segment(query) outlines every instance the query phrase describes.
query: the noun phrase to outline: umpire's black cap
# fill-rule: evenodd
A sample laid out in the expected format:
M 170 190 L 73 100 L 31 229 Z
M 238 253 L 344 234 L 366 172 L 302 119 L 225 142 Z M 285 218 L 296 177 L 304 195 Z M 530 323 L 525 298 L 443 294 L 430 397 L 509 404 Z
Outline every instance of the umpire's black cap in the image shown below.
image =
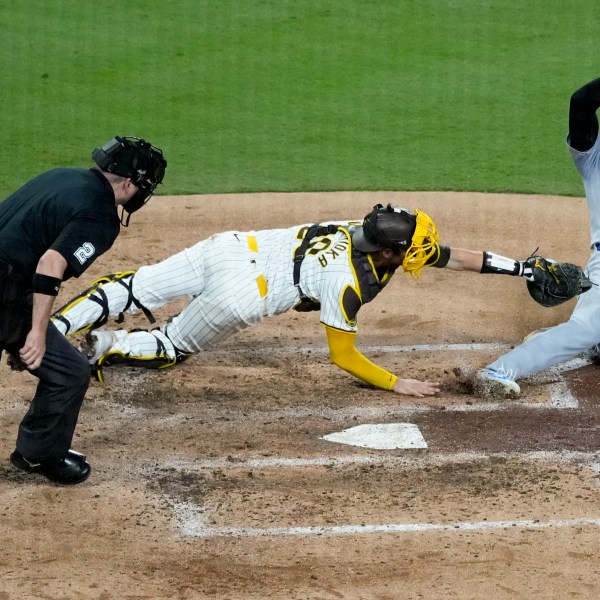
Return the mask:
M 117 136 L 101 147 L 95 148 L 92 154 L 92 159 L 102 170 L 122 176 L 131 178 L 135 185 L 151 192 L 163 181 L 167 163 L 161 150 L 145 140 L 128 136 Z

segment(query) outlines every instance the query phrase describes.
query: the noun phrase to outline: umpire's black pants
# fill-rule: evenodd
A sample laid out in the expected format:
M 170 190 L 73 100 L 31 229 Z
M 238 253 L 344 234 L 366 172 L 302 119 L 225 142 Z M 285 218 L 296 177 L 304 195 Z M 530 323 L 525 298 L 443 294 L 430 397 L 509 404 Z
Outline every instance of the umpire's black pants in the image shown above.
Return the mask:
M 84 356 L 72 346 L 53 324 L 49 323 L 46 338 L 46 350 L 40 367 L 31 373 L 39 379 L 35 395 L 28 410 L 19 427 L 16 446 L 18 451 L 27 458 L 34 461 L 64 457 L 70 448 L 82 403 L 90 381 L 90 367 Z M 20 350 L 31 327 L 31 293 L 27 284 L 7 265 L 0 261 L 0 353 L 4 349 L 18 361 Z
M 40 367 L 31 373 L 39 379 L 35 395 L 28 410 L 19 427 L 16 448 L 27 458 L 33 460 L 41 460 L 49 458 L 63 458 L 70 448 L 82 403 L 90 381 L 90 366 L 84 356 L 72 346 L 53 324 L 49 324 L 46 337 L 46 351 Z

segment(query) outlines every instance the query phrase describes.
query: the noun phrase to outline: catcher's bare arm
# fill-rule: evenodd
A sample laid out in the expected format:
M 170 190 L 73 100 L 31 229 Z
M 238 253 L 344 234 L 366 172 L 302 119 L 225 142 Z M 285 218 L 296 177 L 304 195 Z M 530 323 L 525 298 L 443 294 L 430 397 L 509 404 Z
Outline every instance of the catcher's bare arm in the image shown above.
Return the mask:
M 451 248 L 447 269 L 479 271 L 483 273 L 501 274 L 525 277 L 527 284 L 527 288 L 532 298 L 542 306 L 551 307 L 556 306 L 587 291 L 592 287 L 592 283 L 579 266 L 569 263 L 559 262 L 539 256 L 532 256 L 523 261 L 516 260 L 485 251 L 481 252 L 455 248 Z
M 519 276 L 529 276 L 531 272 L 526 270 L 525 261 L 520 261 L 493 253 L 486 251 L 476 251 L 452 247 L 447 249 L 449 256 L 446 268 L 454 270 L 465 270 L 483 273 L 508 275 Z
M 532 274 L 526 270 L 525 262 L 506 257 L 487 251 L 477 251 L 459 248 L 444 246 L 440 246 L 440 257 L 437 263 L 431 266 L 444 267 L 453 270 L 462 270 L 485 273 L 520 276 L 526 276 Z

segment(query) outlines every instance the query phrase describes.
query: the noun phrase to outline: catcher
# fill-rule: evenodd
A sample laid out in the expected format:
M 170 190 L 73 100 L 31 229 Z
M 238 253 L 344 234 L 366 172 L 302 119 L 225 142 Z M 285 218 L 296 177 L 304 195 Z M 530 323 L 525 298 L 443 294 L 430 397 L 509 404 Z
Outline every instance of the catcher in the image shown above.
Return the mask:
M 424 212 L 376 205 L 363 221 L 351 221 L 250 232 L 231 231 L 215 235 L 156 264 L 102 278 L 54 314 L 54 324 L 65 336 L 88 330 L 84 351 L 100 380 L 102 367 L 119 364 L 164 368 L 171 366 L 200 351 L 269 316 L 295 309 L 299 311 L 320 310 L 320 321 L 325 326 L 331 362 L 371 385 L 398 393 L 420 397 L 437 394 L 440 383 L 399 377 L 374 364 L 355 348 L 358 312 L 362 305 L 372 300 L 383 290 L 398 267 L 416 277 L 427 266 L 535 278 L 536 265 L 530 260 L 521 262 L 488 252 L 466 250 L 440 245 L 438 232 L 431 218 Z M 182 296 L 192 300 L 179 314 L 160 327 L 151 331 L 96 331 L 109 317 L 140 310 L 151 316 L 150 310 Z
M 489 365 L 478 374 L 479 379 L 489 384 L 498 392 L 510 397 L 519 397 L 520 387 L 516 380 L 533 375 L 587 351 L 595 358 L 600 354 L 600 289 L 595 285 L 590 292 L 580 297 L 569 320 L 556 326 L 532 334 L 521 344 Z M 599 126 L 596 112 L 600 106 L 600 77 L 583 86 L 572 94 L 570 102 L 567 144 L 572 159 L 583 181 L 590 213 L 591 253 L 586 269 L 594 283 L 600 282 L 600 143 L 598 139 Z

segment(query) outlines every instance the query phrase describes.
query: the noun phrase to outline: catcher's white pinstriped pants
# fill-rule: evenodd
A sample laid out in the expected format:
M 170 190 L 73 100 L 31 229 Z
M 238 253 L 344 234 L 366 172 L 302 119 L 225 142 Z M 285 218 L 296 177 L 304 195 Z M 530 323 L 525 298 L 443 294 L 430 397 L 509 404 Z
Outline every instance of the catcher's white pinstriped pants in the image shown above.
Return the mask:
M 247 234 L 228 232 L 215 235 L 156 264 L 142 267 L 134 275 L 132 291 L 137 300 L 149 310 L 157 308 L 176 298 L 191 297 L 191 301 L 180 313 L 156 331 L 115 332 L 119 341 L 111 350 L 135 357 L 151 357 L 157 354 L 157 337 L 164 345 L 168 358 L 175 359 L 175 348 L 187 353 L 195 352 L 221 341 L 241 330 L 260 321 L 266 314 L 263 298 L 267 292 L 254 237 Z M 94 321 L 100 316 L 102 308 L 94 302 L 80 302 L 67 311 L 72 332 Z M 128 300 L 128 291 L 119 282 L 109 282 L 101 287 L 107 298 L 109 314 L 115 316 L 122 312 Z M 64 325 L 57 321 L 56 326 L 64 332 Z M 130 312 L 137 311 L 136 307 L 132 305 Z

